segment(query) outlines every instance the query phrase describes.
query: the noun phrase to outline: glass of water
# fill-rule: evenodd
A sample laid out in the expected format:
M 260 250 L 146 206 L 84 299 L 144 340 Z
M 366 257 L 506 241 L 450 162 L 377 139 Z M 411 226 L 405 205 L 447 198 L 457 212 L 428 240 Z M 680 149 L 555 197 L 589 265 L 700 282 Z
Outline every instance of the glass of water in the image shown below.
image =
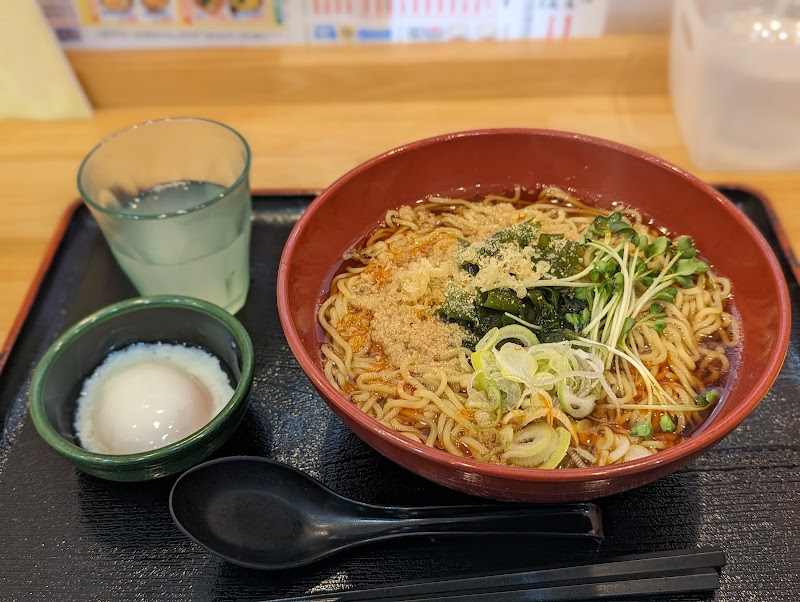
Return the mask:
M 112 135 L 101 142 L 87 155 L 79 169 L 78 186 L 82 197 L 98 223 L 118 263 L 142 295 L 179 294 L 205 299 L 235 313 L 244 305 L 249 287 L 249 257 L 251 226 L 251 200 L 249 184 L 250 149 L 244 138 L 229 126 L 209 120 L 187 117 L 148 121 Z

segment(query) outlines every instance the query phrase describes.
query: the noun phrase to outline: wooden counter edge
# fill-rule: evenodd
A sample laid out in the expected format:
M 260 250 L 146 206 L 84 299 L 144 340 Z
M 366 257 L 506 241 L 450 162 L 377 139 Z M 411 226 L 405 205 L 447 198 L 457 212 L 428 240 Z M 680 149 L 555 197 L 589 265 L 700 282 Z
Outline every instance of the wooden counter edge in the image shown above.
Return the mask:
M 464 99 L 607 94 L 665 94 L 667 90 L 667 62 L 668 40 L 667 36 L 635 35 L 563 40 L 493 41 L 418 44 L 220 48 L 120 51 L 69 51 L 66 55 L 95 108 L 151 106 L 325 102 Z

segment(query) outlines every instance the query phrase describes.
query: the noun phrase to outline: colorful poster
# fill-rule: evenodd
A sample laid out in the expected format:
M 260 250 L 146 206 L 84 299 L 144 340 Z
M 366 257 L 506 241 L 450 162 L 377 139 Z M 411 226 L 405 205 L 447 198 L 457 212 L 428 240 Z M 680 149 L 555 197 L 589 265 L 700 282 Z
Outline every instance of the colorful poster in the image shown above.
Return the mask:
M 250 45 L 303 44 L 304 38 L 302 0 L 39 0 L 64 47 L 70 48 L 139 48 Z

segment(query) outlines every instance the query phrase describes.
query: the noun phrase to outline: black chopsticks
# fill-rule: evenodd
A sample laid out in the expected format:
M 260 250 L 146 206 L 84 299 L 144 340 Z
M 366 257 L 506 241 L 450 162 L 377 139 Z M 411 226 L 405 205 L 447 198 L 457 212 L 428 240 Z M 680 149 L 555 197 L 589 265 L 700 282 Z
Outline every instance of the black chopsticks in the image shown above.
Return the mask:
M 719 575 L 716 570 L 709 568 L 686 574 L 644 578 L 635 578 L 595 583 L 579 583 L 567 585 L 526 588 L 497 592 L 486 590 L 471 593 L 439 594 L 428 597 L 408 597 L 372 598 L 376 600 L 396 602 L 406 601 L 425 602 L 432 601 L 459 602 L 529 602 L 586 601 L 625 597 L 713 590 L 719 587 Z M 331 600 L 338 602 L 340 597 Z
M 725 553 L 717 546 L 701 547 L 618 557 L 594 563 L 558 567 L 511 573 L 498 573 L 450 579 L 418 581 L 375 588 L 288 598 L 284 602 L 324 601 L 329 602 L 351 602 L 369 600 L 388 602 L 439 600 L 454 602 L 543 602 L 577 600 L 598 600 L 631 596 L 712 590 L 719 587 L 719 570 L 725 563 Z

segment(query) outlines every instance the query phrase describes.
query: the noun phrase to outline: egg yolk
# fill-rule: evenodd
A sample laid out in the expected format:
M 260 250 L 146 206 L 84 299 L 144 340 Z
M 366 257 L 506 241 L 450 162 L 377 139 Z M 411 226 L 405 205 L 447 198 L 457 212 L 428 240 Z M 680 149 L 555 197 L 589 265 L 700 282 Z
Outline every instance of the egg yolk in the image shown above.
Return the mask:
M 195 377 L 178 367 L 165 362 L 143 361 L 127 367 L 113 374 L 103 385 L 93 419 L 95 433 L 99 443 L 107 449 L 108 453 L 121 454 L 139 453 L 168 445 L 193 433 L 209 422 L 213 415 L 213 403 L 208 389 Z

